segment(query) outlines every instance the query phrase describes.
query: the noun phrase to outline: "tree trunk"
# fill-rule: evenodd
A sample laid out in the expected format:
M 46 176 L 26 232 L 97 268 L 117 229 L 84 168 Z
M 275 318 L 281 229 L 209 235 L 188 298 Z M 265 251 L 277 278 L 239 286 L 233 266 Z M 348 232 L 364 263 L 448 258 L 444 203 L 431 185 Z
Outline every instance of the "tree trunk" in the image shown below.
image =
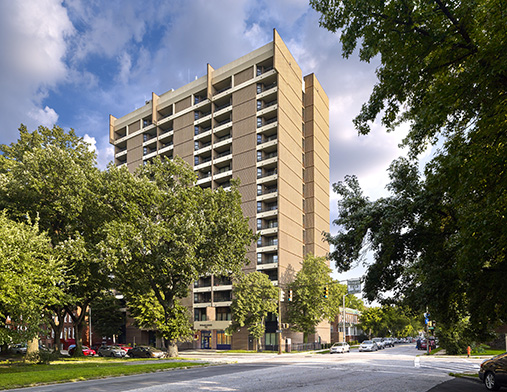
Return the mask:
M 303 343 L 308 343 L 308 334 L 309 333 L 305 332 L 303 334 Z
M 82 345 L 83 347 L 82 340 L 82 335 L 84 328 L 84 324 L 82 320 L 80 322 L 74 323 L 75 338 L 75 342 L 76 346 L 74 353 L 74 356 L 85 356 L 82 352 Z
M 82 349 L 82 337 L 84 326 L 86 311 L 88 304 L 86 303 L 82 306 L 78 306 L 73 312 L 73 309 L 66 308 L 67 312 L 70 316 L 72 320 L 75 334 L 75 341 L 76 347 L 74 352 L 74 356 L 83 356 Z M 78 315 L 77 313 L 79 309 L 80 313 Z
M 66 314 L 66 312 L 63 308 L 55 310 L 58 320 L 57 324 L 51 317 L 48 321 L 53 331 L 54 337 L 54 347 L 53 351 L 58 352 L 60 352 L 61 349 L 60 344 L 61 346 L 61 341 L 60 337 L 63 330 L 64 319 Z
M 262 346 L 261 337 L 258 337 L 257 340 L 257 352 L 262 352 Z
M 29 341 L 28 341 L 26 354 L 28 355 L 34 353 L 36 353 L 39 349 L 39 341 L 38 337 L 36 337 Z
M 167 356 L 170 357 L 178 357 L 178 348 L 176 342 L 177 341 L 171 340 L 166 344 L 167 348 Z

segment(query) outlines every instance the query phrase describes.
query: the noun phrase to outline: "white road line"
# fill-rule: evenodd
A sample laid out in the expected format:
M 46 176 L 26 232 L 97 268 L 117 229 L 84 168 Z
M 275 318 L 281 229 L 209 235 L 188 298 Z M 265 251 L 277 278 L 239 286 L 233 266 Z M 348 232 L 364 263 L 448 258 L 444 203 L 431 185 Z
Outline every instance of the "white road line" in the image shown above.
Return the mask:
M 414 362 L 414 367 L 419 368 L 420 366 L 420 361 L 419 357 L 415 357 Z

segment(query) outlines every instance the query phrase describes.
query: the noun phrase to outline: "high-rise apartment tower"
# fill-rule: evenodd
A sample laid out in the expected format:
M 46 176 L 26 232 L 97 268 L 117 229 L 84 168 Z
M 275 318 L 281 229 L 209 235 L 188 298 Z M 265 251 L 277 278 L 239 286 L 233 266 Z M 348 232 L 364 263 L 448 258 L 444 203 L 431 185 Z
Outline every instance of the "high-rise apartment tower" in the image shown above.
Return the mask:
M 169 91 L 159 96 L 154 93 L 144 106 L 120 118 L 110 117 L 110 141 L 115 147 L 114 157 L 116 165 L 126 165 L 131 171 L 158 155 L 170 158 L 178 156 L 193 167 L 198 176 L 198 187 L 229 187 L 231 178 L 239 178 L 243 212 L 248 217 L 251 228 L 260 235 L 258 242 L 252 246 L 247 255 L 250 262 L 244 272 L 257 270 L 266 273 L 275 285 L 284 288 L 293 278 L 307 252 L 321 257 L 328 253 L 328 244 L 322 240 L 322 231 L 329 231 L 329 115 L 328 98 L 314 74 L 302 77 L 302 71 L 275 29 L 272 42 L 216 70 L 208 65 L 206 75 L 176 90 Z M 194 316 L 194 325 L 197 331 L 194 347 L 202 348 L 251 348 L 251 340 L 244 330 L 230 337 L 223 332 L 231 322 L 231 281 L 209 276 L 195 282 L 192 296 L 184 300 Z M 265 347 L 278 345 L 277 320 L 266 321 Z M 329 324 L 321 324 L 314 339 L 330 342 Z M 291 337 L 293 342 L 300 341 L 301 336 L 287 330 L 283 337 Z M 140 335 L 136 338 L 138 343 L 147 340 Z

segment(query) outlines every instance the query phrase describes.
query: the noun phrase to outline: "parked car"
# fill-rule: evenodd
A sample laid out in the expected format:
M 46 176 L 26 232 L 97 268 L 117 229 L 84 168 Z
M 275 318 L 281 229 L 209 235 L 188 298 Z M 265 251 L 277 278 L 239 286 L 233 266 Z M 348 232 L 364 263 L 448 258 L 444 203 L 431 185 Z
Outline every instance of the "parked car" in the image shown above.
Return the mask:
M 393 338 L 384 338 L 383 340 L 385 347 L 394 347 L 394 343 L 395 343 Z
M 19 343 L 21 344 L 16 344 L 11 346 L 10 349 L 14 354 L 26 354 L 27 350 L 27 346 L 26 343 Z
M 502 386 L 507 386 L 507 352 L 489 359 L 482 362 L 479 372 L 479 378 L 483 381 L 485 385 L 488 390 L 498 390 Z
M 166 353 L 163 351 L 152 347 L 146 346 L 136 346 L 138 347 L 131 348 L 128 352 L 129 357 L 136 358 L 161 358 L 165 357 Z
M 350 346 L 348 343 L 344 342 L 337 342 L 332 345 L 330 349 L 330 354 L 337 353 L 341 353 L 350 352 Z
M 98 354 L 99 356 L 110 357 L 116 357 L 121 358 L 126 356 L 126 352 L 120 347 L 119 346 L 107 345 L 108 346 L 103 346 L 98 349 Z
M 419 348 L 421 350 L 427 350 L 427 341 L 426 339 L 422 339 L 420 343 Z M 436 348 L 436 343 L 435 339 L 431 338 L 429 339 L 430 345 L 430 347 L 432 350 Z
M 84 356 L 93 356 L 97 355 L 95 350 L 92 349 L 87 346 L 82 346 L 82 351 Z M 75 352 L 76 346 L 77 345 L 73 344 L 68 347 L 68 352 L 70 356 L 73 356 Z
M 366 340 L 362 342 L 359 347 L 359 352 L 368 351 L 376 351 L 379 349 L 377 343 L 371 340 Z
M 373 338 L 372 341 L 375 342 L 378 347 L 378 349 L 383 349 L 385 348 L 385 344 L 382 340 L 382 338 Z
M 123 349 L 127 354 L 129 350 L 133 347 L 125 344 L 117 344 L 117 346 L 118 346 L 122 349 Z

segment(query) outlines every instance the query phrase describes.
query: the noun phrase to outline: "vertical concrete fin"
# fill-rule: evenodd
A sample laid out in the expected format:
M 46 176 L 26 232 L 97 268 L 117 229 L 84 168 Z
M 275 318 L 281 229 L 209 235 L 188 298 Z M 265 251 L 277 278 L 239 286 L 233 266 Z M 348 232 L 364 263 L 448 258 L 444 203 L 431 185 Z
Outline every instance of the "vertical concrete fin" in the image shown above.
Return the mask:
M 212 81 L 214 69 L 208 62 L 207 67 L 207 98 L 211 100 L 212 96 L 213 96 L 212 85 Z
M 114 142 L 114 129 L 115 125 L 116 117 L 109 115 L 109 140 L 110 144 L 113 144 Z
M 152 93 L 152 123 L 156 125 L 157 125 L 158 119 L 158 102 L 159 96 L 153 92 Z

